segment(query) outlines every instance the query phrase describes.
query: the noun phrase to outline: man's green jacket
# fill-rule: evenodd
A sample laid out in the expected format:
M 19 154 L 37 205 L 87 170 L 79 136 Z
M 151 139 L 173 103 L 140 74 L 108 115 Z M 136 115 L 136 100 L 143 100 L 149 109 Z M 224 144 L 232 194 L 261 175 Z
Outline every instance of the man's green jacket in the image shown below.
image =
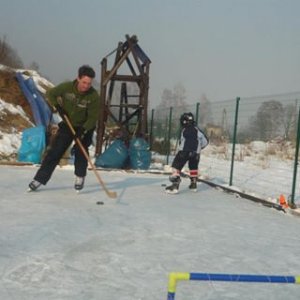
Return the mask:
M 95 127 L 98 119 L 99 107 L 99 96 L 96 90 L 92 86 L 88 91 L 84 93 L 79 93 L 76 88 L 77 80 L 68 82 L 64 82 L 49 90 L 46 95 L 48 100 L 53 107 L 60 105 L 64 110 L 67 114 L 71 122 L 74 127 L 83 127 L 84 130 L 89 130 Z

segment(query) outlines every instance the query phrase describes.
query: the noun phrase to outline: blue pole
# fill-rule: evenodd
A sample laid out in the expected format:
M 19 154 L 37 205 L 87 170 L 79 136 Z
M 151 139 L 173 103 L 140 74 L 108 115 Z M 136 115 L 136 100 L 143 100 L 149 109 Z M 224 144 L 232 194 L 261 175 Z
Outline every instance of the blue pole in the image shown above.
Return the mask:
M 190 280 L 214 281 L 220 281 L 241 282 L 256 282 L 277 283 L 295 283 L 296 281 L 294 276 L 277 276 L 259 275 L 255 275 L 233 274 L 225 274 L 203 273 L 190 273 Z
M 167 299 L 168 300 L 174 300 L 175 298 L 175 293 L 171 292 L 168 292 Z

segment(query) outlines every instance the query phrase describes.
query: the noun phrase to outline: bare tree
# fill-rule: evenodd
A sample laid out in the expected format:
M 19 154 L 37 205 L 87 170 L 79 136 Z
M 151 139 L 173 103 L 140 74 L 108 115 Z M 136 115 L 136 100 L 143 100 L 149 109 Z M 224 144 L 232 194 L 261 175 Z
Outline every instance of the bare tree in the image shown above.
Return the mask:
M 186 91 L 184 87 L 181 83 L 179 83 L 174 86 L 173 90 L 168 89 L 164 89 L 161 97 L 161 101 L 159 105 L 158 104 L 157 109 L 164 109 L 172 107 L 176 108 L 177 107 L 183 107 L 188 105 L 185 101 L 186 97 Z
M 174 86 L 173 93 L 173 106 L 175 107 L 179 107 L 186 106 L 186 101 L 185 103 L 186 95 L 186 90 L 182 83 L 178 83 Z
M 29 69 L 37 71 L 39 71 L 40 68 L 38 63 L 35 61 L 34 61 L 30 64 Z
M 171 90 L 169 89 L 164 89 L 161 97 L 161 101 L 159 105 L 158 106 L 159 109 L 165 109 L 170 107 L 171 105 L 172 107 L 173 95 L 173 94 Z
M 8 44 L 6 36 L 2 37 L 4 38 L 0 38 L 0 63 L 8 66 L 14 68 L 23 68 L 23 63 L 16 50 L 14 49 Z
M 284 134 L 283 121 L 284 123 L 284 110 L 280 101 L 271 100 L 262 103 L 257 112 L 256 116 L 251 119 L 252 130 L 256 130 L 256 134 L 261 140 L 266 141 L 276 137 L 276 135 L 280 134 Z
M 211 123 L 213 122 L 212 113 L 211 103 L 205 94 L 202 94 L 199 101 L 200 105 L 199 117 L 200 121 L 200 125 L 201 127 L 205 127 L 206 124 Z
M 291 140 L 295 139 L 297 128 L 297 124 L 298 104 L 298 99 L 297 101 L 296 99 L 294 104 L 289 104 L 284 107 L 284 121 L 283 119 L 284 125 L 284 138 L 287 139 L 291 139 Z

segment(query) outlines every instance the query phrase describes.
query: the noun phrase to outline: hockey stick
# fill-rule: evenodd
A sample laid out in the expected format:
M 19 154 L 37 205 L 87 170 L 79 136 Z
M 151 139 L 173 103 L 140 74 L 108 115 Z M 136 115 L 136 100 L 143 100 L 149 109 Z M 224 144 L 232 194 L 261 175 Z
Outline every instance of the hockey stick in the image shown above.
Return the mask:
M 74 137 L 75 141 L 79 147 L 82 153 L 88 161 L 98 180 L 101 186 L 104 190 L 108 197 L 112 198 L 116 198 L 117 197 L 117 193 L 115 191 L 111 191 L 107 188 L 100 175 L 97 171 L 89 156 L 87 152 L 83 146 L 79 138 L 77 136 L 76 138 L 76 133 L 67 115 L 64 113 L 61 117 L 65 120 Z

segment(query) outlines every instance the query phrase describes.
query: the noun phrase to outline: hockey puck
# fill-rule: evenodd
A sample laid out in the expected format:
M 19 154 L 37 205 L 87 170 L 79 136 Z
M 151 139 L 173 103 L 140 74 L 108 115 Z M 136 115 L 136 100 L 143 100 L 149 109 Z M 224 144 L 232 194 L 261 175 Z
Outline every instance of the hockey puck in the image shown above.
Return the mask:
M 103 205 L 105 203 L 102 201 L 97 201 L 96 204 L 99 205 Z
M 162 187 L 165 187 L 167 185 L 165 184 L 161 184 Z

